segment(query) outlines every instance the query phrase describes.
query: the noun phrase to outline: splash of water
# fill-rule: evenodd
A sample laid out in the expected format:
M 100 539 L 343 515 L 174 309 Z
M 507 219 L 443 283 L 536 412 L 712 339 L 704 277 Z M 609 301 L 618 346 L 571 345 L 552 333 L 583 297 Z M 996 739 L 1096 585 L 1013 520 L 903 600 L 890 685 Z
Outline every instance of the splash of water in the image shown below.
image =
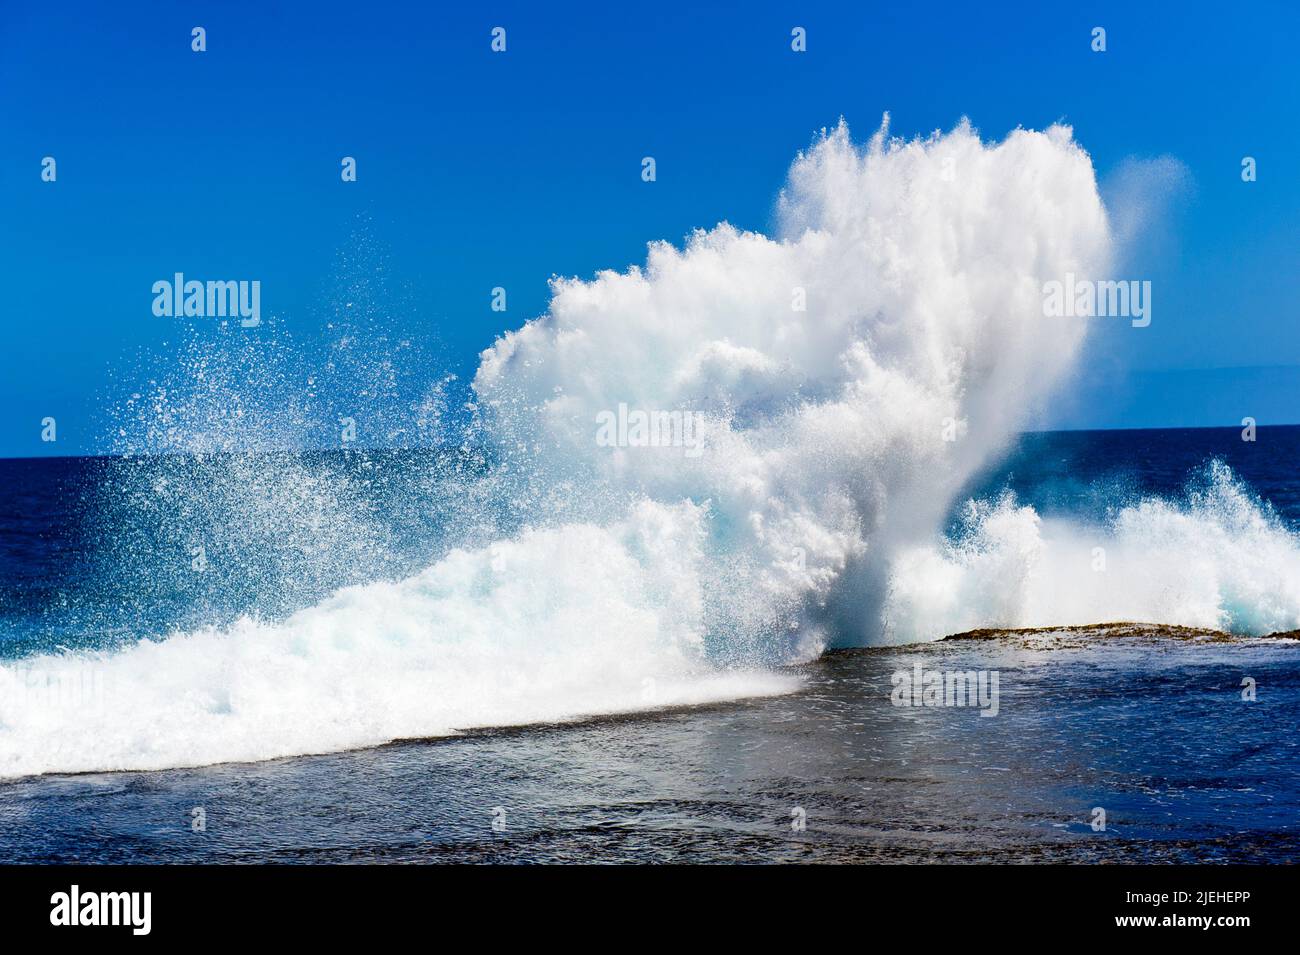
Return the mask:
M 806 660 L 828 646 L 934 638 L 951 629 L 1049 618 L 1060 587 L 1041 581 L 1058 560 L 1053 527 L 1011 503 L 975 505 L 965 542 L 937 544 L 952 498 L 1044 404 L 1068 374 L 1086 334 L 1083 320 L 1044 318 L 1040 289 L 1051 278 L 1102 275 L 1109 260 L 1109 230 L 1089 159 L 1062 126 L 984 144 L 967 124 L 916 142 L 891 139 L 885 128 L 860 149 L 841 125 L 795 161 L 778 205 L 780 230 L 770 237 L 723 225 L 694 234 L 683 248 L 653 243 L 645 267 L 555 282 L 549 312 L 485 350 L 473 385 L 477 418 L 465 446 L 487 445 L 491 465 L 439 485 L 428 508 L 454 510 L 470 500 L 475 517 L 446 538 L 439 557 L 418 573 L 353 585 L 283 618 L 248 615 L 223 626 L 190 628 L 114 651 L 37 656 L 0 667 L 0 775 L 190 765 L 336 750 L 404 737 L 788 691 L 798 678 L 771 666 Z M 1287 591 L 1271 611 L 1247 585 L 1251 564 L 1227 588 L 1212 559 L 1165 605 L 1137 605 L 1145 593 L 1170 594 L 1163 577 L 1135 582 L 1130 602 L 1060 605 L 1069 619 L 1112 610 L 1254 628 L 1292 619 L 1300 598 Z M 1224 552 L 1244 556 L 1259 542 L 1294 556 L 1296 544 L 1246 507 L 1179 510 L 1153 501 L 1115 523 L 1118 552 L 1155 538 L 1171 553 L 1204 526 L 1219 534 Z M 698 455 L 673 440 L 596 441 L 599 417 L 621 407 L 699 420 L 704 443 Z M 89 668 L 98 705 L 59 706 L 49 695 Z M 350 564 L 386 547 L 368 518 L 342 536 L 361 543 Z M 321 492 L 288 516 L 292 526 L 316 513 L 319 498 L 333 514 L 338 494 Z
M 890 564 L 898 550 L 933 536 L 955 492 L 1040 408 L 1070 368 L 1084 338 L 1084 322 L 1044 318 L 1040 290 L 1050 275 L 1100 273 L 1108 257 L 1107 221 L 1088 158 L 1064 127 L 1011 133 L 1002 143 L 986 144 L 964 123 L 949 134 L 909 143 L 889 139 L 883 128 L 864 149 L 855 148 L 842 124 L 796 160 L 779 202 L 780 234 L 774 238 L 721 226 L 694 235 L 684 249 L 654 243 L 644 268 L 555 283 L 550 312 L 485 351 L 474 387 L 506 452 L 517 448 L 521 488 L 553 488 L 561 476 L 579 488 L 565 510 L 599 522 L 620 511 L 630 496 L 665 502 L 687 499 L 707 508 L 706 625 L 735 645 L 738 633 L 771 650 L 802 655 L 830 644 L 860 644 L 879 638 Z M 709 420 L 707 451 L 695 459 L 647 447 L 611 452 L 591 441 L 594 416 L 621 403 L 637 408 L 691 410 Z

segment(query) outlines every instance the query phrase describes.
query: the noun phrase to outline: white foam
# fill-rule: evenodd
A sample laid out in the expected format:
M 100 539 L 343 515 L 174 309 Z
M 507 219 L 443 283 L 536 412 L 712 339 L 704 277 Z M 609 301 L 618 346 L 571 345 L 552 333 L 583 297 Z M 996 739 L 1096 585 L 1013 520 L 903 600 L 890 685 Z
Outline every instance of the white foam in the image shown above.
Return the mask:
M 245 619 L 228 630 L 180 634 L 113 653 L 34 657 L 0 667 L 0 777 L 60 771 L 164 768 L 342 750 L 403 738 L 441 736 L 459 729 L 531 723 L 786 692 L 799 684 L 790 674 L 719 668 L 703 658 L 700 634 L 700 596 L 690 583 L 699 543 L 678 535 L 694 523 L 687 507 L 671 512 L 647 503 L 622 525 L 606 528 L 582 525 L 529 533 L 478 551 L 459 551 L 407 581 L 352 587 L 276 626 Z
M 966 531 L 957 540 L 911 548 L 896 557 L 886 614 L 889 639 L 900 642 L 928 640 L 976 628 L 1045 627 L 1128 621 L 1200 627 L 1253 635 L 1300 629 L 1300 539 L 1239 483 L 1225 465 L 1214 462 L 1180 502 L 1148 498 L 1119 509 L 1107 522 L 1088 524 L 1064 517 L 1042 518 L 1031 508 L 1018 505 L 1009 495 L 996 502 L 970 502 Z

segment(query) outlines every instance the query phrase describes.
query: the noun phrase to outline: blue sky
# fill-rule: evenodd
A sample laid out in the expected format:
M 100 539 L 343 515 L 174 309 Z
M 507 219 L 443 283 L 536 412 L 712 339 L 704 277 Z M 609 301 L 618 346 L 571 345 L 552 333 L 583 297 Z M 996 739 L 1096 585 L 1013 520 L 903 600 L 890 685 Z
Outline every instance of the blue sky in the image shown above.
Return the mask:
M 0 254 L 5 284 L 0 334 L 0 456 L 90 453 L 106 448 L 104 405 L 132 383 L 142 355 L 165 354 L 177 338 L 174 321 L 152 315 L 151 283 L 180 270 L 196 278 L 260 278 L 265 316 L 307 348 L 323 341 L 341 277 L 383 271 L 372 302 L 395 334 L 423 342 L 441 367 L 467 377 L 494 336 L 545 310 L 550 275 L 586 275 L 643 261 L 647 240 L 681 237 L 725 219 L 743 228 L 769 229 L 775 196 L 794 153 L 842 115 L 864 140 L 888 110 L 899 136 L 950 128 L 965 114 L 987 138 L 1064 119 L 1091 154 L 1103 181 L 1128 157 L 1176 156 L 1191 178 L 1132 267 L 1155 285 L 1152 326 L 1103 334 L 1076 390 L 1052 423 L 1074 427 L 1232 425 L 1249 413 L 1263 424 L 1300 421 L 1300 267 L 1300 141 L 1296 121 L 1300 82 L 1292 48 L 1300 15 L 1279 2 L 1226 11 L 1184 3 L 1052 4 L 687 4 L 593 5 L 368 3 L 146 2 L 106 5 L 82 0 L 62 5 L 6 4 L 0 14 Z M 807 27 L 808 53 L 793 55 L 788 40 L 793 25 Z M 1097 55 L 1088 46 L 1094 25 L 1107 28 L 1108 51 Z M 340 182 L 339 159 L 357 157 L 358 182 Z M 490 30 L 507 28 L 508 53 L 490 53 Z M 640 181 L 640 158 L 656 156 L 658 182 Z M 488 307 L 493 286 L 510 290 L 505 314 Z M 40 181 L 41 157 L 57 158 L 58 182 Z M 55 416 L 60 440 L 42 443 L 40 420 Z M 207 53 L 190 51 L 191 27 L 207 29 Z M 1244 155 L 1258 159 L 1258 182 L 1240 181 Z

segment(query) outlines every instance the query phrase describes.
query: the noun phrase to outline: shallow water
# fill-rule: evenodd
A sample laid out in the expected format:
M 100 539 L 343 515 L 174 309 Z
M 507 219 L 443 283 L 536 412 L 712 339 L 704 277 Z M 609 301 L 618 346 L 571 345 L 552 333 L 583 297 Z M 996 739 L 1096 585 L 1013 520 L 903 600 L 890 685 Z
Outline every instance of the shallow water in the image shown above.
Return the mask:
M 19 862 L 770 862 L 1295 861 L 1300 858 L 1300 644 L 1276 641 L 1221 643 L 1088 637 L 1072 648 L 1030 649 L 1021 638 L 834 653 L 800 669 L 805 688 L 782 697 L 558 726 L 531 727 L 335 754 L 196 769 L 33 778 L 0 784 L 0 857 Z M 919 663 L 927 670 L 996 670 L 1000 676 L 998 716 L 983 718 L 975 707 L 902 707 L 891 705 L 891 675 Z M 1242 701 L 1240 684 L 1247 675 L 1256 681 L 1257 701 Z M 1094 807 L 1106 809 L 1106 831 L 1092 830 Z M 191 829 L 196 806 L 204 809 L 205 832 Z M 795 830 L 796 810 L 803 809 L 806 829 Z

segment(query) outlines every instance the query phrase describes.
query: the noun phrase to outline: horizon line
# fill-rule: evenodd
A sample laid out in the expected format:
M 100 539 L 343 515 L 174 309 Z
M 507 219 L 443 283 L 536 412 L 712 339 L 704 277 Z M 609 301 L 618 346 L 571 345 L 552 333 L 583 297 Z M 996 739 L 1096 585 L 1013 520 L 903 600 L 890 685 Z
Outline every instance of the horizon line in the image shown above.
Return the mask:
M 205 452 L 191 451 L 152 452 L 21 455 L 0 454 L 0 461 L 73 460 L 215 456 L 245 454 L 298 454 L 344 452 L 352 453 L 367 452 L 453 451 L 462 449 L 464 445 L 446 444 L 445 445 L 326 447 L 261 449 L 257 451 L 222 450 Z M 1102 428 L 1051 428 L 1027 429 L 1015 432 L 1016 436 L 1047 434 L 1076 434 L 1119 432 L 1240 430 L 1239 424 L 1228 425 L 1144 426 Z M 1256 430 L 1300 427 L 1300 422 L 1256 424 Z M 490 449 L 487 444 L 482 449 Z

